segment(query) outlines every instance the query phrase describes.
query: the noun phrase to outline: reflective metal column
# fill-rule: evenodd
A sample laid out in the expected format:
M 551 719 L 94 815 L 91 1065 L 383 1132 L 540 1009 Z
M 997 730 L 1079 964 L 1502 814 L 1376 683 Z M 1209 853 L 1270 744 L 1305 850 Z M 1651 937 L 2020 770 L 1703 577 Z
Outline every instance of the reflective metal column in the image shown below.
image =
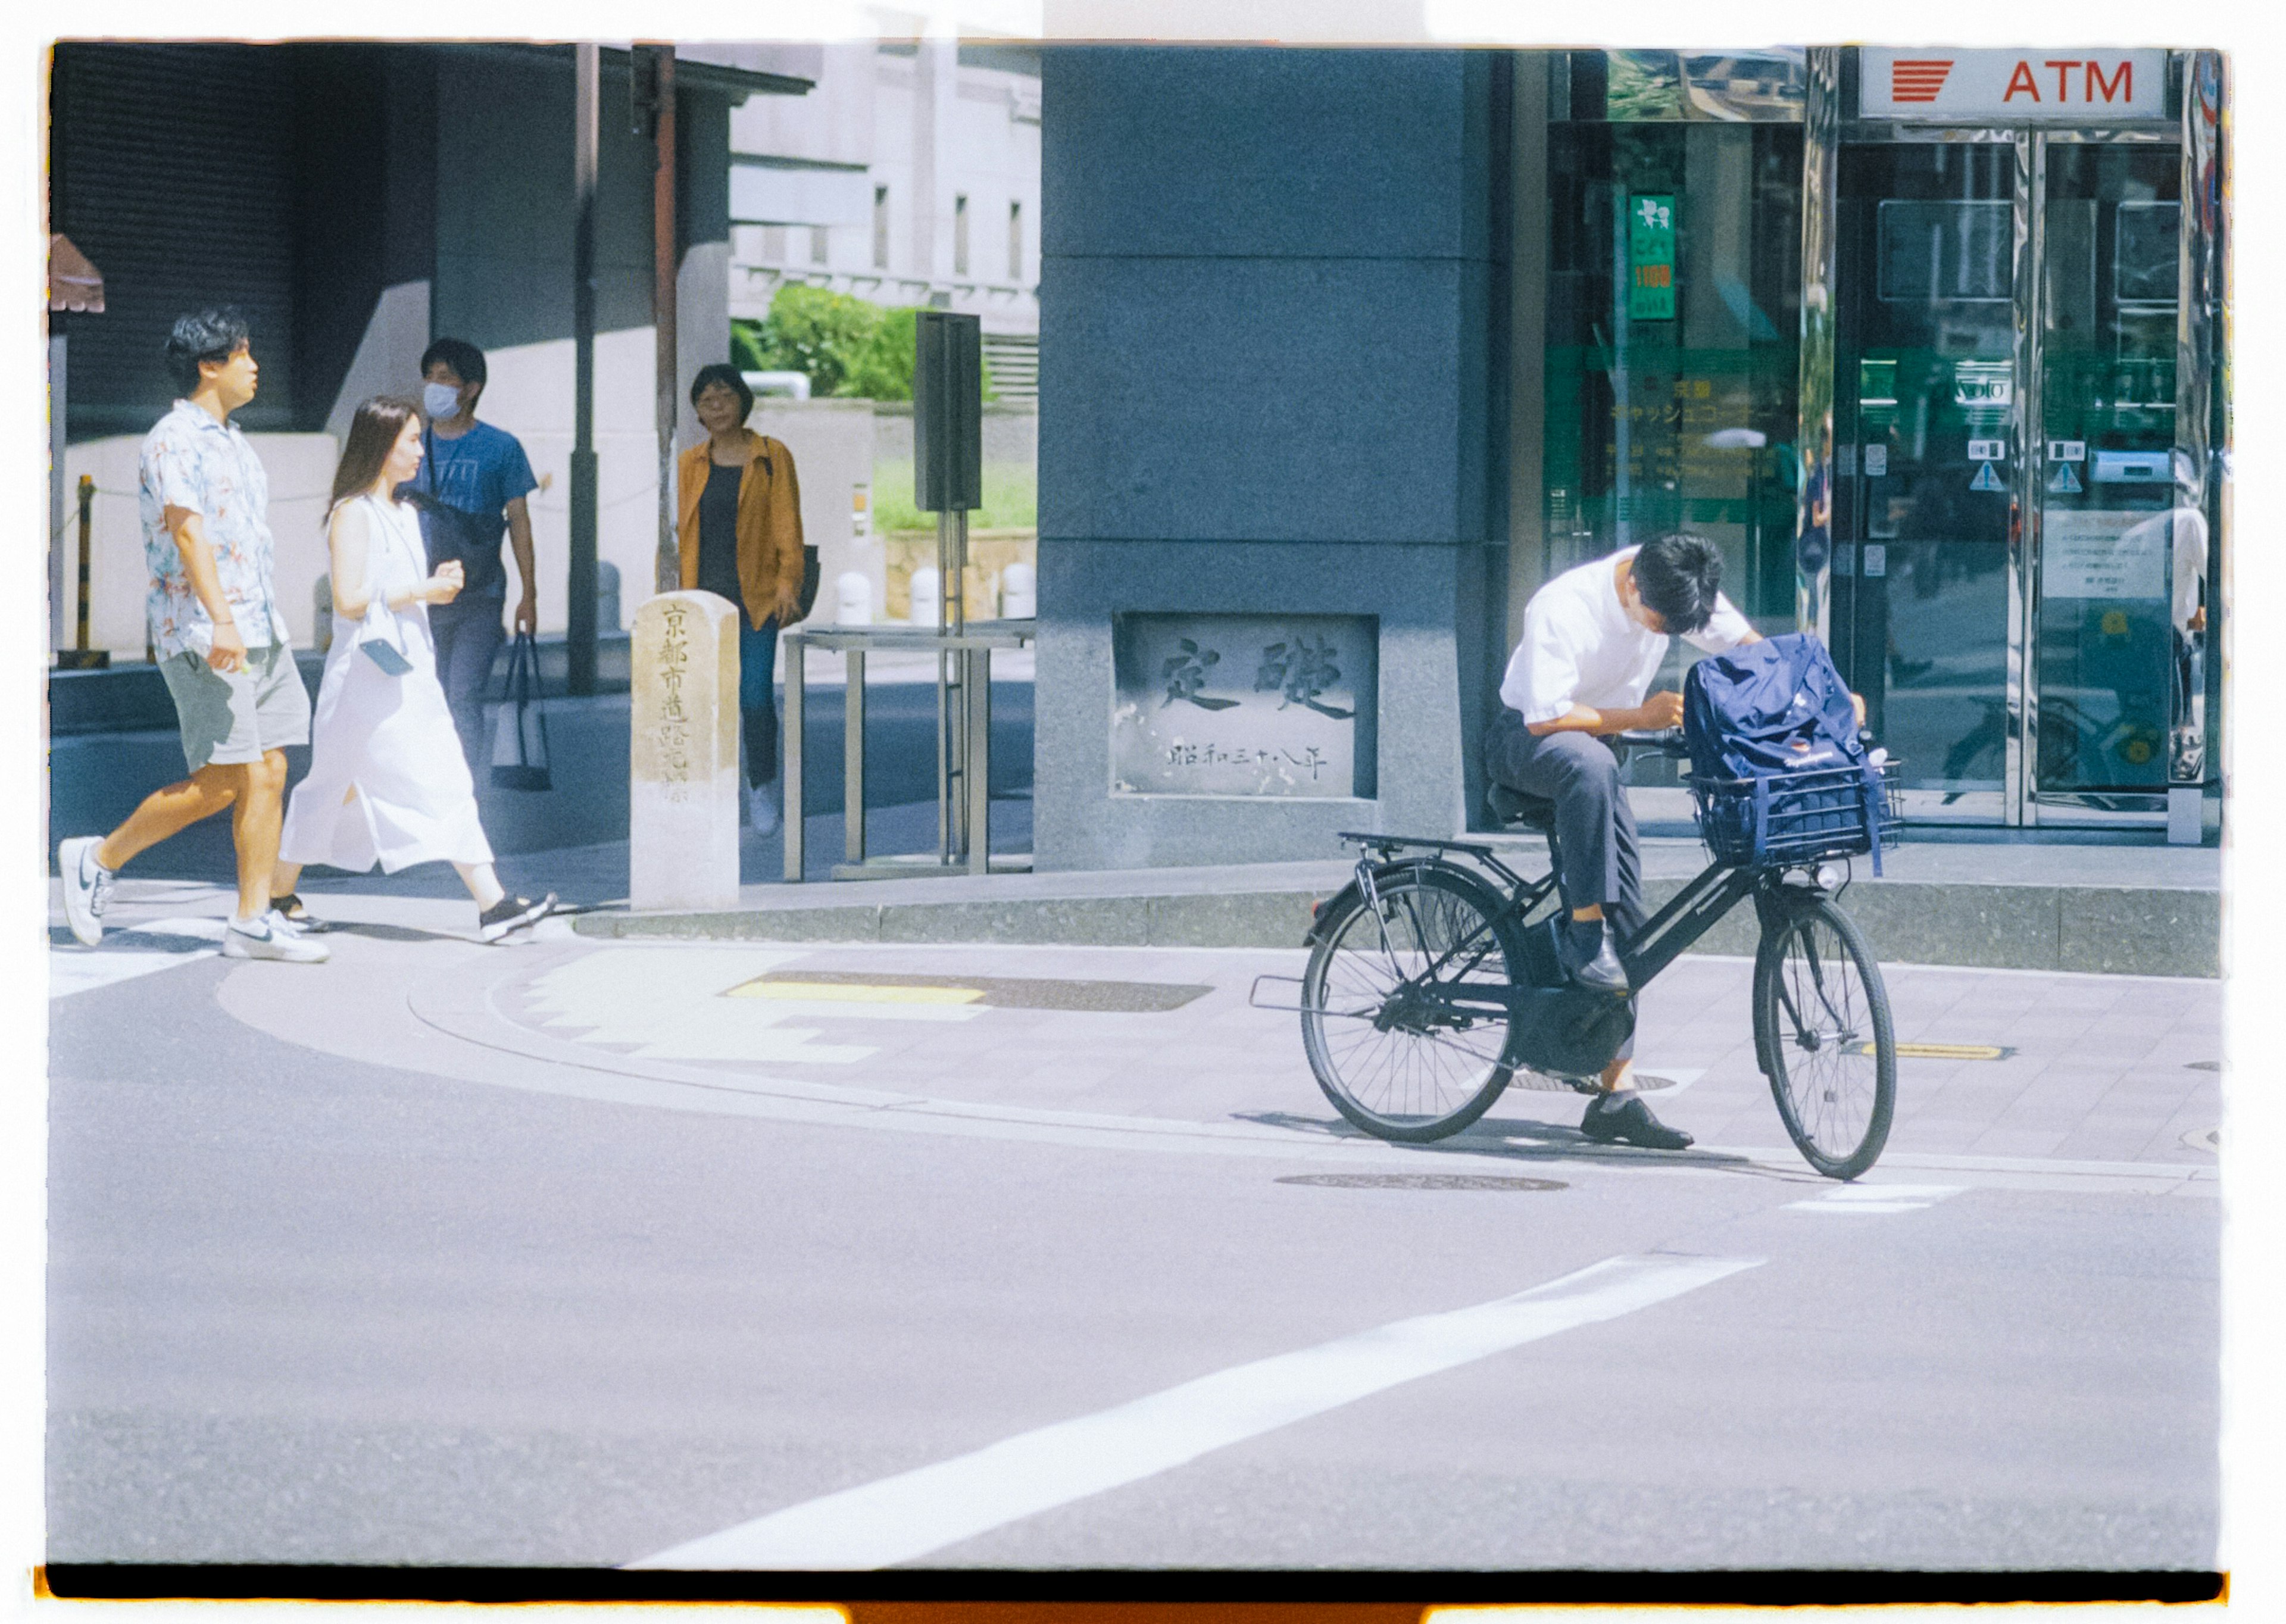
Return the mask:
M 2037 822 L 2038 684 L 2030 679 L 2038 668 L 2036 592 L 2041 508 L 2038 476 L 2042 461 L 2043 310 L 2046 136 L 2021 130 L 2013 136 L 2015 175 L 2012 195 L 2014 382 L 2017 450 L 2009 492 L 2005 761 L 2003 775 L 2004 819 L 2011 826 Z
M 1836 184 L 1840 151 L 1841 47 L 1817 46 L 1808 49 L 1802 177 L 1802 261 L 1797 450 L 1800 469 L 1796 531 L 1797 627 L 1829 638 L 1834 424 Z
M 2211 420 L 2221 327 L 2221 280 L 2227 222 L 2222 169 L 2222 63 L 2219 52 L 2189 52 L 2182 62 L 2181 154 L 2174 469 L 2176 512 L 2191 509 L 2210 524 L 2214 425 Z M 2206 765 L 2205 658 L 2215 631 L 2216 606 L 2210 605 L 2204 627 L 2178 630 L 2176 702 L 2168 745 L 2170 840 L 2189 844 L 2198 840 Z

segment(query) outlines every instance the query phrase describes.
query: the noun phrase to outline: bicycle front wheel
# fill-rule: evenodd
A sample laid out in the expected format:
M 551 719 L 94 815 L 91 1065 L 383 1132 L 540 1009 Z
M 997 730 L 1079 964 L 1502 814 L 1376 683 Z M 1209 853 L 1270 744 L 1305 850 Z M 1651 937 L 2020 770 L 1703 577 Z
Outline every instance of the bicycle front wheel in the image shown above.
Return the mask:
M 1521 943 L 1500 899 L 1483 883 L 1457 869 L 1418 865 L 1387 871 L 1376 881 L 1377 908 L 1352 891 L 1322 927 L 1302 981 L 1302 1023 L 1305 1051 L 1321 1091 L 1345 1119 L 1378 1138 L 1421 1143 L 1447 1137 L 1479 1119 L 1510 1082 L 1508 1016 L 1485 1009 L 1458 1010 L 1446 1000 L 1454 989 L 1493 991 L 1505 988 L 1521 969 Z
M 1762 1060 L 1784 1125 L 1805 1159 L 1818 1173 L 1838 1179 L 1855 1179 L 1874 1165 L 1889 1132 L 1895 1097 L 1896 1052 L 1889 1011 L 1878 963 L 1855 922 L 1829 898 L 1790 903 L 1762 936 L 1754 974 L 1755 1023 Z

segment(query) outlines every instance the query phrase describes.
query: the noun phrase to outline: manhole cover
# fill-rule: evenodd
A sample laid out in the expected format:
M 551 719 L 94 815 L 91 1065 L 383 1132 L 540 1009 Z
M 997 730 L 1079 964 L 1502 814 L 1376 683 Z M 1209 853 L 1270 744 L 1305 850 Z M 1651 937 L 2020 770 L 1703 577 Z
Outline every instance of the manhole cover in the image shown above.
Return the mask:
M 1320 1174 L 1281 1177 L 1275 1181 L 1282 1184 L 1340 1188 L 1534 1192 L 1560 1190 L 1569 1186 L 1560 1181 L 1528 1178 L 1462 1174 Z

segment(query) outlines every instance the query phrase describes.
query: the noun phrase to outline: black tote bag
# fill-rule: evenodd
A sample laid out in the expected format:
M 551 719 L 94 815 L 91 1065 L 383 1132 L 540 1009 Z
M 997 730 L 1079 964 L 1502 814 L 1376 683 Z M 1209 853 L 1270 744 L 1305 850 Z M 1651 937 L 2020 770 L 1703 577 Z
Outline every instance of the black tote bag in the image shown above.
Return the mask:
M 518 633 L 512 645 L 504 697 L 496 728 L 493 753 L 492 779 L 494 785 L 513 790 L 543 792 L 552 789 L 549 750 L 538 669 L 536 642 L 530 633 Z

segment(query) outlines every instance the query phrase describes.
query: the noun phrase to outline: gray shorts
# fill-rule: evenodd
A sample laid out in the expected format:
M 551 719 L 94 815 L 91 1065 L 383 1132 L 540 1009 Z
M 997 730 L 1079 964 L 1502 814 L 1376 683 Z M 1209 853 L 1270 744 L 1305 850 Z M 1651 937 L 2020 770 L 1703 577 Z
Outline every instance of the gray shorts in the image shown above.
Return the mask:
M 275 644 L 248 649 L 242 669 L 225 674 L 214 670 L 201 653 L 185 653 L 164 658 L 159 666 L 177 709 L 184 753 L 192 773 L 209 764 L 241 764 L 259 761 L 268 751 L 309 743 L 311 714 L 311 702 L 290 649 Z

